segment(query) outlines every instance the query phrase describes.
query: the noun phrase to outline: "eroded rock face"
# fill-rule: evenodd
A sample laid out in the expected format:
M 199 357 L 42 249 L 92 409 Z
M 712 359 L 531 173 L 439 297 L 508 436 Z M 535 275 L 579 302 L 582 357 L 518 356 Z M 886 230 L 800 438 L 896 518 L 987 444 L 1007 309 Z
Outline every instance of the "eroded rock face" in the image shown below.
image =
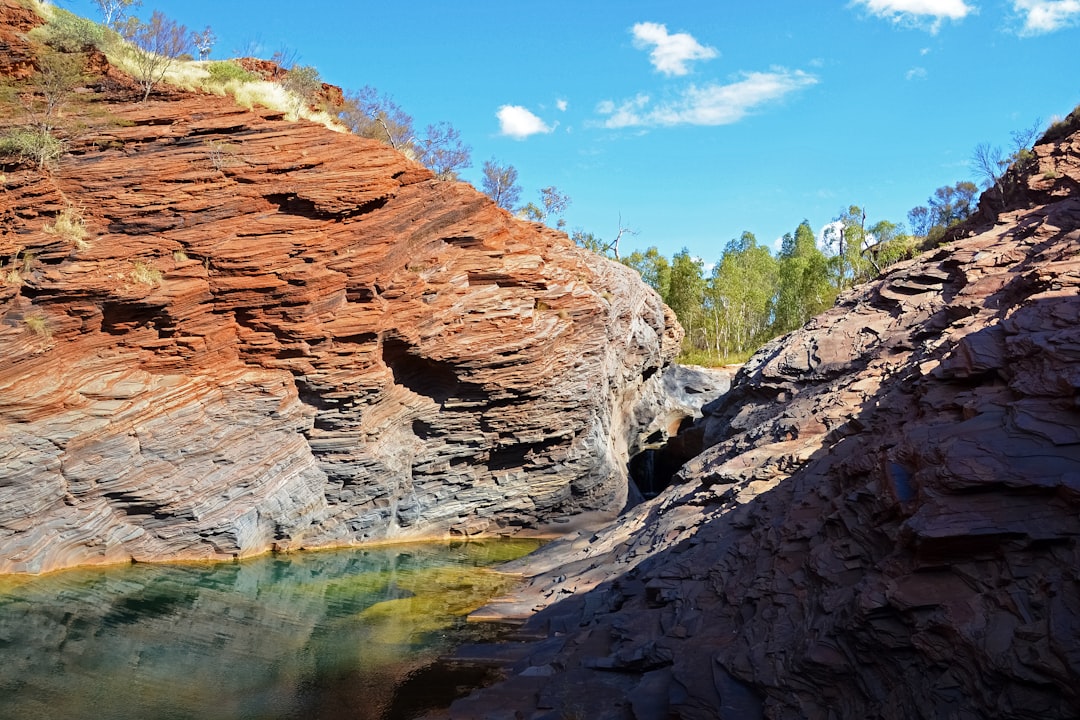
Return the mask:
M 8 166 L 0 193 L 0 256 L 5 259 L 0 297 L 0 572 L 40 572 L 94 562 L 247 555 L 268 550 L 535 528 L 560 517 L 586 512 L 613 513 L 626 504 L 626 450 L 637 434 L 630 411 L 643 387 L 677 353 L 681 332 L 670 312 L 631 270 L 580 251 L 562 234 L 512 218 L 467 184 L 437 181 L 427 170 L 384 146 L 262 109 L 242 110 L 227 98 L 177 93 L 145 104 L 79 102 L 92 121 L 70 136 L 69 151 L 49 173 L 25 166 Z M 65 217 L 85 226 L 85 238 L 65 224 Z
M 1080 136 L 1073 134 L 1036 147 L 1037 165 L 1023 180 L 1030 205 L 997 212 L 991 223 L 844 296 L 836 308 L 758 352 L 738 375 L 730 393 L 704 409 L 705 452 L 683 467 L 674 486 L 601 532 L 566 539 L 518 566 L 536 575 L 507 614 L 524 616 L 541 607 L 528 629 L 551 637 L 507 659 L 508 682 L 457 703 L 451 717 L 495 717 L 514 695 L 528 699 L 522 717 L 539 717 L 553 709 L 592 718 L 1073 718 L 1080 710 L 1080 406 Z

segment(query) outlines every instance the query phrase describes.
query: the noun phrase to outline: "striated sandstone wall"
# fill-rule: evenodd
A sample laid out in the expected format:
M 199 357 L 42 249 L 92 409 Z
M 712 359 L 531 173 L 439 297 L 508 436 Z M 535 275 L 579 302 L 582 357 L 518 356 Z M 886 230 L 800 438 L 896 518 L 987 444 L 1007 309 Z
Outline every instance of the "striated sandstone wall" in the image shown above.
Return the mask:
M 989 222 L 845 295 L 834 309 L 760 350 L 741 370 L 728 394 L 708 406 L 701 424 L 707 449 L 683 467 L 671 488 L 599 532 L 571 536 L 516 564 L 534 577 L 515 602 L 486 608 L 484 615 L 534 615 L 527 631 L 551 637 L 505 656 L 509 681 L 454 705 L 451 718 L 494 718 L 513 697 L 529 698 L 522 717 L 539 717 L 548 709 L 598 719 L 722 718 L 726 720 L 864 718 L 1074 718 L 1080 716 L 1080 166 L 1080 115 L 1072 132 L 1036 146 L 1036 161 L 1005 211 L 999 198 L 983 197 Z
M 382 145 L 258 109 L 248 112 L 222 97 L 178 93 L 140 105 L 127 102 L 114 82 L 99 100 L 81 98 L 69 112 L 87 119 L 68 137 L 69 151 L 53 170 L 9 165 L 0 188 L 0 426 L 0 572 L 38 572 L 96 562 L 242 556 L 269 550 L 533 528 L 582 512 L 614 513 L 626 503 L 626 451 L 637 433 L 630 412 L 644 386 L 677 353 L 681 332 L 673 316 L 631 270 L 577 249 L 562 234 L 512 218 L 467 184 L 436 181 L 427 170 Z M 65 213 L 81 216 L 86 238 L 61 231 Z

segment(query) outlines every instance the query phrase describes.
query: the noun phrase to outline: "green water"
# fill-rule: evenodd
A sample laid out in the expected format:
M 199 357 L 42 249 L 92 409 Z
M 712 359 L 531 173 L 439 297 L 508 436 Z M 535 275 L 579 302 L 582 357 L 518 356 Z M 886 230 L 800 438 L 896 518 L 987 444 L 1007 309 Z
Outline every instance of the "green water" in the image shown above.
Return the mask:
M 7 720 L 160 720 L 395 719 L 417 714 L 462 679 L 440 677 L 427 666 L 453 646 L 484 630 L 464 622 L 464 615 L 513 585 L 511 580 L 485 568 L 536 549 L 536 541 L 494 541 L 303 553 L 222 564 L 140 565 L 68 571 L 38 578 L 0 577 L 0 718 Z

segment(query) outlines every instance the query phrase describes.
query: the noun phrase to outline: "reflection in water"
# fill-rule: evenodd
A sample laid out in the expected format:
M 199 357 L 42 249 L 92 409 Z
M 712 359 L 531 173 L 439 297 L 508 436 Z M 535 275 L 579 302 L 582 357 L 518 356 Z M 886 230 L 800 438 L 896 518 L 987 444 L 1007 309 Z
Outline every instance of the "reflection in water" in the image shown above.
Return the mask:
M 500 541 L 320 552 L 265 557 L 229 564 L 145 565 L 75 570 L 38 578 L 0 577 L 0 718 L 216 720 L 310 718 L 387 718 L 402 714 L 401 706 L 417 707 L 417 697 L 395 702 L 395 690 L 412 674 L 477 629 L 464 623 L 463 615 L 506 590 L 513 581 L 484 568 L 535 550 L 536 541 Z

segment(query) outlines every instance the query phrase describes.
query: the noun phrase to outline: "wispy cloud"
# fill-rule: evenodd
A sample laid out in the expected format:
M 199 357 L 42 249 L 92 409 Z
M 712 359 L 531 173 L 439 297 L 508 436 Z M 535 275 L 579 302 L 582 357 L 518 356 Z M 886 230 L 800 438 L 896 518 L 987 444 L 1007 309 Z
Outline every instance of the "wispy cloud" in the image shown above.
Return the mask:
M 556 107 L 559 111 L 564 112 L 568 109 L 568 101 L 560 98 L 556 100 Z
M 974 7 L 969 5 L 963 0 L 852 0 L 851 6 L 864 6 L 867 11 L 874 15 L 891 21 L 898 24 L 926 29 L 936 34 L 944 20 L 959 21 L 975 11 Z
M 1076 24 L 1080 17 L 1080 0 L 1013 0 L 1014 10 L 1024 17 L 1024 24 L 1020 31 L 1021 36 L 1031 36 L 1049 33 Z
M 515 105 L 503 105 L 498 110 L 496 114 L 499 121 L 501 134 L 521 140 L 533 135 L 550 133 L 554 130 L 554 126 L 549 126 L 539 117 L 524 107 Z
M 735 123 L 761 106 L 780 99 L 800 89 L 816 84 L 819 80 L 814 76 L 799 70 L 793 71 L 777 68 L 767 72 L 744 72 L 741 80 L 728 84 L 713 83 L 702 86 L 691 85 L 674 100 L 653 104 L 649 95 L 642 94 L 618 104 L 609 100 L 598 104 L 597 111 L 606 117 L 603 123 L 604 127 L 613 128 L 687 125 L 715 126 Z
M 681 76 L 689 73 L 688 63 L 698 60 L 707 60 L 717 57 L 720 53 L 714 48 L 702 45 L 692 36 L 685 32 L 669 34 L 664 24 L 648 22 L 634 24 L 632 30 L 634 48 L 643 49 L 652 48 L 650 52 L 650 61 L 657 70 L 667 76 Z
M 905 73 L 905 79 L 910 81 L 916 79 L 923 79 L 927 77 L 927 70 L 923 67 L 913 67 Z

